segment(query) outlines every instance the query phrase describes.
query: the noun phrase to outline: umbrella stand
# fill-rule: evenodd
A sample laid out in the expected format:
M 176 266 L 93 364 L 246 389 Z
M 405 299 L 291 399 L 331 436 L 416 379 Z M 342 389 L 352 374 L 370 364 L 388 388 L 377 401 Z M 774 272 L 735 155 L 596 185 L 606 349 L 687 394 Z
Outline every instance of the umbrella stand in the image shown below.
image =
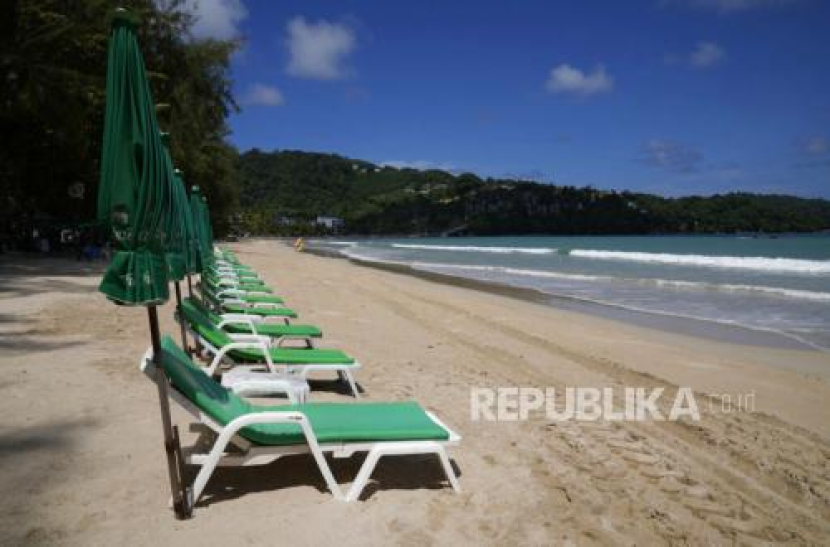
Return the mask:
M 157 374 L 161 375 L 156 382 L 158 389 L 161 416 L 164 433 L 164 442 L 168 465 L 170 484 L 173 500 L 173 508 L 177 519 L 185 519 L 191 516 L 191 509 L 183 484 L 183 464 L 177 428 L 173 427 L 171 417 L 167 390 L 168 382 L 163 366 L 157 357 L 161 354 L 160 334 L 158 320 L 157 309 L 154 304 L 147 307 L 150 327 L 153 352 L 153 361 L 155 365 Z
M 181 335 L 182 347 L 189 357 L 191 356 L 190 350 L 187 341 L 186 330 L 184 320 L 181 314 L 182 297 L 181 292 L 180 281 L 175 281 L 175 290 L 177 305 L 177 312 L 179 315 L 180 331 Z

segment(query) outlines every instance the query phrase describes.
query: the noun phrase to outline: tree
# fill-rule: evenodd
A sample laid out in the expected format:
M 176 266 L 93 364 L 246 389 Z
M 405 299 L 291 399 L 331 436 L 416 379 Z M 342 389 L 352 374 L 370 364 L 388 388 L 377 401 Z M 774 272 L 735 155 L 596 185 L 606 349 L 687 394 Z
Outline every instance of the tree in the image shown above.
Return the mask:
M 0 166 L 0 211 L 4 216 L 43 213 L 66 219 L 82 220 L 94 217 L 105 104 L 107 43 L 113 3 L 103 0 L 11 0 L 2 4 L 0 42 Z M 195 41 L 189 37 L 193 19 L 180 0 L 158 2 L 151 0 L 130 0 L 120 3 L 140 17 L 139 37 L 162 127 L 171 134 L 173 161 L 184 172 L 188 184 L 198 184 L 209 200 L 219 234 L 236 201 L 236 151 L 224 141 L 227 134 L 226 116 L 235 108 L 228 72 L 230 58 L 238 43 L 223 41 Z

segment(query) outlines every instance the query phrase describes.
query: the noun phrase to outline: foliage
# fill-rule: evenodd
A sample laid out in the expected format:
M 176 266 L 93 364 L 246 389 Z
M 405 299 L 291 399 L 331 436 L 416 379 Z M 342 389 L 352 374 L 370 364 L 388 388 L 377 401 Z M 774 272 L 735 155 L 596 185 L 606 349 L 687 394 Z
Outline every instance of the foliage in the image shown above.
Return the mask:
M 58 218 L 91 219 L 94 215 L 103 128 L 108 31 L 113 4 L 105 0 L 14 0 L 3 3 L 0 34 L 0 175 L 0 213 L 7 215 L 48 214 Z M 219 229 L 235 204 L 235 151 L 225 143 L 227 114 L 235 108 L 228 72 L 230 58 L 238 44 L 213 40 L 199 41 L 188 39 L 193 17 L 183 10 L 181 1 L 129 0 L 119 3 L 141 17 L 139 36 L 162 128 L 170 133 L 174 162 L 184 173 L 187 184 L 198 184 L 209 199 Z M 83 198 L 69 198 L 69 187 L 83 185 Z
M 488 235 L 525 234 L 632 234 L 665 233 L 800 232 L 830 229 L 830 201 L 783 196 L 737 193 L 707 197 L 666 198 L 653 195 L 550 185 L 518 180 L 482 179 L 472 174 L 455 175 L 439 170 L 421 171 L 380 166 L 335 155 L 287 151 L 267 153 L 255 149 L 240 155 L 239 163 L 241 218 L 242 229 L 254 233 L 297 234 L 314 231 L 313 220 L 317 215 L 341 216 L 346 222 L 346 232 L 358 234 L 439 234 L 446 233 Z

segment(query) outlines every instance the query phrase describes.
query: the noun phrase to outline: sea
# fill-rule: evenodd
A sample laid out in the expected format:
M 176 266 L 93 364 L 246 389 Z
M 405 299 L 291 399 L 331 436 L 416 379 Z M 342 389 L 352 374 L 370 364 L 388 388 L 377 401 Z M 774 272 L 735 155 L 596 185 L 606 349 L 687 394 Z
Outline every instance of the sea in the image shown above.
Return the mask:
M 337 252 L 343 256 L 367 262 L 392 264 L 424 271 L 538 291 L 555 302 L 581 302 L 663 319 L 686 319 L 751 330 L 762 339 L 765 333 L 822 351 L 830 351 L 830 234 L 809 235 L 749 236 L 619 236 L 505 237 L 332 239 L 309 241 L 310 246 Z

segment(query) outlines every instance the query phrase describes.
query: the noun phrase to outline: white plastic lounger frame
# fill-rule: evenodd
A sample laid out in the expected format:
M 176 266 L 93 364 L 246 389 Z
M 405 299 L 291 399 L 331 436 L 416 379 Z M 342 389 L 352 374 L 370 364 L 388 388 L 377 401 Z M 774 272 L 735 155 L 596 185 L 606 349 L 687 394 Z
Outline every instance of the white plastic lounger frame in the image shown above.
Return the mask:
M 221 289 L 228 289 L 245 291 L 249 294 L 273 294 L 265 290 L 260 290 L 252 289 L 254 290 L 239 289 L 245 282 L 238 279 L 225 276 L 222 276 L 211 282 Z M 265 285 L 261 286 L 265 288 Z
M 220 289 L 214 293 L 220 298 L 224 298 L 228 297 L 233 298 L 243 298 L 247 296 L 270 296 L 271 294 L 266 291 L 244 290 L 233 287 L 221 286 L 216 288 Z
M 214 326 L 223 331 L 226 325 L 239 324 L 244 324 L 251 330 L 251 334 L 259 336 L 269 336 L 273 342 L 276 342 L 277 347 L 281 347 L 284 342 L 293 340 L 297 340 L 305 342 L 308 349 L 313 349 L 315 346 L 314 338 L 306 335 L 285 335 L 271 336 L 260 333 L 257 324 L 265 322 L 266 317 L 247 314 L 232 314 L 222 313 L 218 314 L 222 321 Z
M 385 456 L 431 454 L 438 456 L 448 481 L 456 493 L 461 490 L 445 448 L 459 444 L 461 437 L 441 422 L 434 414 L 426 412 L 430 419 L 450 435 L 445 441 L 428 440 L 364 442 L 348 443 L 319 443 L 307 418 L 302 412 L 259 412 L 242 416 L 223 426 L 202 412 L 176 389 L 169 389 L 169 396 L 190 414 L 215 433 L 217 437 L 208 453 L 197 453 L 192 449 L 187 451 L 186 460 L 188 464 L 199 466 L 199 471 L 189 492 L 191 506 L 199 500 L 209 479 L 217 466 L 245 466 L 270 464 L 282 456 L 311 453 L 330 491 L 336 500 L 349 502 L 357 500 L 365 487 L 379 459 Z M 294 423 L 300 426 L 307 444 L 280 446 L 270 446 L 256 445 L 238 435 L 239 430 L 251 425 L 268 423 Z M 325 457 L 326 452 L 337 458 L 347 458 L 358 452 L 368 452 L 367 456 L 351 486 L 345 494 L 335 479 Z M 154 365 L 151 358 L 152 350 L 148 350 L 142 359 L 141 369 L 153 382 L 157 381 Z M 236 447 L 242 452 L 233 454 L 226 451 L 229 444 Z
M 343 363 L 329 363 L 277 364 L 273 362 L 269 350 L 272 346 L 270 337 L 266 336 L 250 334 L 237 334 L 225 333 L 234 341 L 218 349 L 192 328 L 188 322 L 184 321 L 185 327 L 190 335 L 196 340 L 199 346 L 212 356 L 211 362 L 204 371 L 209 375 L 214 376 L 223 362 L 227 363 L 232 366 L 247 366 L 236 363 L 228 354 L 231 350 L 242 349 L 259 350 L 262 354 L 268 372 L 275 374 L 283 373 L 297 376 L 307 380 L 310 373 L 318 371 L 337 372 L 339 378 L 348 384 L 354 398 L 360 398 L 360 394 L 351 371 L 362 367 L 358 361 L 349 364 Z M 176 320 L 180 322 L 184 319 L 176 314 Z
M 223 316 L 246 317 L 250 317 L 254 323 L 261 322 L 278 322 L 287 325 L 291 324 L 290 317 L 283 315 L 261 315 L 254 313 L 225 313 L 222 307 L 225 304 L 238 304 L 245 305 L 249 308 L 255 307 L 240 301 L 234 301 L 222 300 L 218 298 L 212 298 L 203 292 L 201 299 L 202 303 L 212 309 L 218 314 Z M 216 303 L 221 301 L 221 304 Z

